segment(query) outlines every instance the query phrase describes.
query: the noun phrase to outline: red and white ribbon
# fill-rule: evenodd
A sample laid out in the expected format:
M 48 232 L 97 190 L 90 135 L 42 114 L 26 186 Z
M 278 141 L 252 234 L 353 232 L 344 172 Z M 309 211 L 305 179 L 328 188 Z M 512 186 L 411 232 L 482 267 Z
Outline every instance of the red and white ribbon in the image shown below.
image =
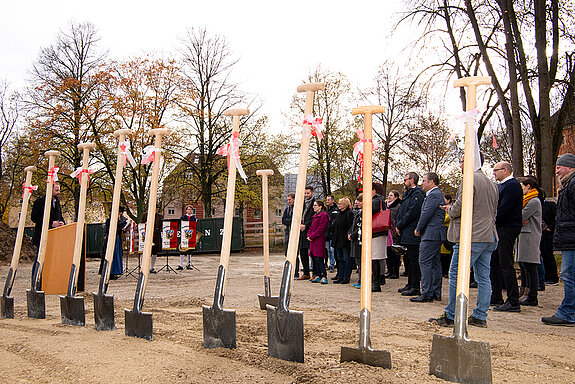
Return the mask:
M 143 149 L 142 153 L 142 157 L 141 164 L 144 165 L 153 162 L 155 159 L 155 154 L 158 153 L 160 157 L 161 155 L 161 148 L 156 148 L 156 147 L 152 145 L 148 145 Z
M 353 153 L 357 157 L 360 168 L 360 171 L 358 177 L 358 182 L 362 182 L 363 177 L 364 157 L 364 143 L 368 142 L 372 143 L 372 150 L 374 151 L 378 149 L 377 145 L 373 141 L 372 139 L 365 139 L 363 130 L 358 128 L 356 131 L 356 133 L 360 140 L 353 145 L 354 150 Z
M 49 169 L 47 177 L 47 183 L 55 184 L 58 180 L 57 174 L 59 170 L 59 168 L 58 167 L 54 167 Z
M 26 190 L 28 190 L 31 195 L 32 191 L 39 189 L 37 185 L 33 185 L 27 186 L 24 182 L 23 185 L 23 192 L 22 197 L 23 199 Z
M 75 171 L 70 174 L 70 176 L 74 178 L 76 177 L 78 178 L 78 182 L 81 183 L 83 173 L 84 174 L 86 174 L 88 184 L 87 184 L 89 187 L 89 175 L 94 173 L 94 169 L 89 168 L 78 167 Z
M 229 173 L 230 158 L 232 158 L 240 175 L 244 180 L 247 184 L 247 177 L 242 167 L 241 162 L 239 151 L 239 147 L 241 146 L 241 141 L 239 138 L 239 132 L 233 132 L 230 138 L 230 142 L 224 146 L 218 149 L 217 154 L 223 156 L 227 156 L 227 161 L 228 171 Z
M 126 164 L 126 160 L 128 160 L 131 166 L 134 168 L 136 167 L 136 163 L 130 151 L 130 147 L 128 142 L 124 141 L 123 141 L 119 143 L 120 153 L 120 154 L 124 155 L 124 162 L 123 166 L 127 165 Z
M 314 117 L 311 114 L 304 116 L 302 124 L 304 128 L 304 136 L 308 132 L 305 128 L 309 127 L 311 135 L 317 137 L 320 141 L 323 137 L 323 126 L 322 119 L 318 117 Z

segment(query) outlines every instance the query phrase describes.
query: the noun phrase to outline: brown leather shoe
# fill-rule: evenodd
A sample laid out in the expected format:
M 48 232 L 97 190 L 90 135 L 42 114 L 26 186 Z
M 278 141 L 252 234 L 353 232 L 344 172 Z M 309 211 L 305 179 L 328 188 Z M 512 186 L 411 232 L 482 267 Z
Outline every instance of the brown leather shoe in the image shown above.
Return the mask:
M 300 277 L 295 280 L 309 280 L 310 278 L 310 276 L 308 275 L 304 275 L 306 274 L 303 275 Z

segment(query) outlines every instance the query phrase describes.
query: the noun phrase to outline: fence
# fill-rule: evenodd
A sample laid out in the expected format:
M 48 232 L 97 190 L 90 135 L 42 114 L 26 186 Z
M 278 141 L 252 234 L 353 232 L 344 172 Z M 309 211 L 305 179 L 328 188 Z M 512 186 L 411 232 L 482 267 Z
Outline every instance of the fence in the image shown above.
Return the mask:
M 244 238 L 246 247 L 263 247 L 263 222 L 250 222 L 245 224 L 245 229 Z M 284 234 L 284 226 L 280 223 L 271 223 L 269 227 L 270 247 L 279 247 L 283 246 Z

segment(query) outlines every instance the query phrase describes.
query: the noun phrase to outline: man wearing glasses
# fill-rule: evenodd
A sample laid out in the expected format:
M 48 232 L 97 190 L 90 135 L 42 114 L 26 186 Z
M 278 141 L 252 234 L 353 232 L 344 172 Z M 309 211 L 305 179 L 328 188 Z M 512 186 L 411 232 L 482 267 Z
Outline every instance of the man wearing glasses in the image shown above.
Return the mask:
M 498 306 L 494 307 L 494 311 L 513 312 L 520 312 L 519 293 L 514 265 L 514 245 L 520 233 L 522 225 L 522 216 L 523 194 L 520 183 L 512 176 L 513 170 L 511 163 L 506 162 L 500 162 L 495 165 L 493 172 L 495 179 L 499 182 L 498 186 L 499 196 L 496 219 L 496 228 L 499 240 L 497 248 L 492 254 L 491 263 L 491 272 L 492 292 L 491 303 Z M 503 302 L 502 289 L 507 291 L 507 300 Z

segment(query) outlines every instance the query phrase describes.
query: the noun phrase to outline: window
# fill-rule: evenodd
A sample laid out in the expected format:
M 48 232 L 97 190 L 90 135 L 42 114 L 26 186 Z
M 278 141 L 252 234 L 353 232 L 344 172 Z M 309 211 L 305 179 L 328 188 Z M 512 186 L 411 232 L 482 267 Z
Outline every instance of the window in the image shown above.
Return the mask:
M 254 209 L 254 211 L 253 215 L 254 219 L 261 219 L 262 216 L 261 211 L 260 209 Z
M 275 216 L 278 217 L 282 217 L 283 213 L 283 210 L 281 209 L 276 209 L 275 212 Z
M 167 215 L 175 215 L 175 208 L 171 207 L 168 207 L 167 210 Z

